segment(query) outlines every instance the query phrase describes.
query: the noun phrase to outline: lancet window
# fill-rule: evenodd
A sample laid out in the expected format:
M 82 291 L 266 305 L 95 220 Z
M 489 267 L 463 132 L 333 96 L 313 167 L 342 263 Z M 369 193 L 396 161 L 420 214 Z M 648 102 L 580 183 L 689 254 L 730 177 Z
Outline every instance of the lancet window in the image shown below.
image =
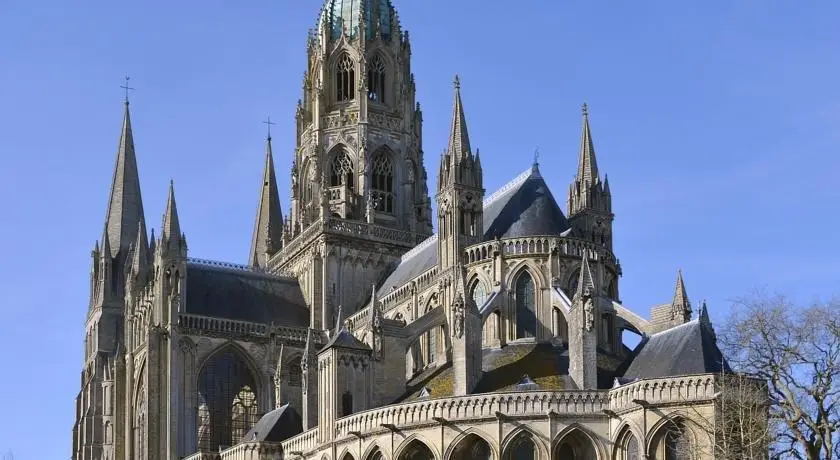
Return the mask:
M 527 271 L 523 271 L 516 281 L 515 290 L 516 320 L 516 330 L 517 338 L 532 338 L 536 336 L 535 292 L 534 283 L 532 277 Z
M 376 206 L 376 210 L 380 212 L 393 213 L 395 197 L 394 194 L 394 176 L 393 163 L 390 155 L 385 149 L 381 149 L 374 154 L 372 160 L 372 183 L 371 187 Z
M 354 100 L 355 96 L 355 86 L 356 82 L 355 71 L 355 64 L 350 56 L 344 53 L 339 60 L 336 71 L 336 96 L 338 102 Z
M 384 61 L 379 55 L 375 55 L 368 67 L 368 99 L 375 102 L 384 103 L 385 101 L 386 71 Z

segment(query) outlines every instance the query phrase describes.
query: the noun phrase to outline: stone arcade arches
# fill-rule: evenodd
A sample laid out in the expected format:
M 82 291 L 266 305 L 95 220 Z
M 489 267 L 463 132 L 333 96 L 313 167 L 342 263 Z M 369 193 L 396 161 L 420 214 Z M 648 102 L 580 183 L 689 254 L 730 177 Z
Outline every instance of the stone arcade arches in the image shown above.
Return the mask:
M 554 449 L 553 460 L 596 460 L 601 457 L 591 435 L 580 426 L 573 424 L 558 436 Z
M 450 454 L 447 458 L 450 460 L 493 460 L 497 458 L 490 444 L 480 435 L 473 433 L 468 433 L 461 440 L 456 440 Z
M 423 442 L 416 438 L 408 442 L 408 443 L 404 448 L 399 450 L 396 459 L 399 460 L 437 460 L 432 450 Z

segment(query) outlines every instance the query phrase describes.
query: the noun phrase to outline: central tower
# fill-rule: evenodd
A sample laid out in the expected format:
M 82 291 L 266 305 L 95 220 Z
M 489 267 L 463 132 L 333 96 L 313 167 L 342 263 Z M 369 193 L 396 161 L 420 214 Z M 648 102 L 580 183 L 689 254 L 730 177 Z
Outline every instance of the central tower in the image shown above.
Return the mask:
M 285 224 L 283 249 L 270 257 L 269 269 L 285 272 L 297 277 L 313 310 L 312 327 L 321 328 L 333 325 L 335 311 L 341 303 L 347 312 L 361 303 L 370 283 L 377 282 L 389 265 L 432 232 L 431 208 L 422 148 L 422 114 L 415 98 L 416 88 L 410 65 L 410 47 L 408 33 L 401 30 L 398 18 L 390 0 L 326 0 L 315 30 L 311 31 L 307 44 L 307 66 L 303 81 L 303 96 L 296 109 L 297 139 L 291 175 L 291 210 Z

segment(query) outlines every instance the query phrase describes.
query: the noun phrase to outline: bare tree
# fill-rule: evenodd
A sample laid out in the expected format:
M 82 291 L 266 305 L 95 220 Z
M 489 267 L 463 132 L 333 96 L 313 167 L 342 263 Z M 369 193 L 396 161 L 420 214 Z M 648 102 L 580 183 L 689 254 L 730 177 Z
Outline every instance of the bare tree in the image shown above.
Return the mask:
M 719 341 L 730 364 L 735 370 L 747 373 L 766 382 L 770 400 L 769 425 L 774 430 L 773 457 L 818 460 L 840 459 L 840 355 L 840 299 L 804 307 L 795 305 L 783 296 L 759 295 L 736 301 L 731 319 L 719 335 Z
M 763 381 L 745 374 L 723 372 L 715 379 L 716 392 L 709 404 L 713 406 L 714 416 L 709 413 L 710 406 L 699 406 L 686 400 L 685 416 L 676 418 L 673 423 L 666 425 L 660 448 L 660 455 L 667 457 L 666 452 L 671 452 L 674 458 L 694 459 L 705 458 L 714 458 L 720 460 L 767 460 L 769 446 L 773 441 L 773 432 L 768 415 L 769 408 L 767 384 Z M 699 437 L 693 440 L 689 432 Z

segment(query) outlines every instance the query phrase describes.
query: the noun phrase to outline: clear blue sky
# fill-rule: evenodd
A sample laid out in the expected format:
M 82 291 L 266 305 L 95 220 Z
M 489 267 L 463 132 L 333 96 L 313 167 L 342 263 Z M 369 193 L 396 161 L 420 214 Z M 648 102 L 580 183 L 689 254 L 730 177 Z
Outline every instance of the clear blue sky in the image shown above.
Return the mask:
M 580 103 L 588 101 L 600 169 L 610 176 L 615 212 L 615 248 L 624 269 L 621 290 L 624 303 L 646 316 L 649 305 L 670 300 L 678 267 L 684 269 L 689 296 L 697 303 L 707 297 L 715 321 L 723 321 L 731 298 L 765 286 L 805 301 L 840 293 L 837 180 L 840 172 L 840 2 L 821 1 L 802 7 L 796 2 L 557 1 L 395 0 L 403 26 L 411 32 L 418 97 L 424 107 L 426 168 L 433 179 L 449 125 L 453 74 L 460 73 L 472 144 L 481 148 L 488 193 L 526 168 L 539 145 L 541 169 L 561 202 L 574 172 L 580 127 Z M 102 229 L 120 124 L 123 74 L 131 74 L 133 122 L 147 221 L 158 228 L 170 177 L 175 180 L 181 222 L 194 257 L 245 262 L 260 182 L 266 114 L 276 120 L 274 149 L 281 189 L 287 192 L 294 134 L 293 114 L 305 65 L 304 42 L 321 6 L 319 0 L 73 2 L 54 0 L 4 0 L 0 6 L 0 197 L 0 244 L 3 256 L 0 334 L 1 394 L 6 395 L 0 425 L 0 452 L 13 449 L 18 460 L 69 458 L 74 407 L 83 356 L 83 332 L 88 292 L 89 252 Z

